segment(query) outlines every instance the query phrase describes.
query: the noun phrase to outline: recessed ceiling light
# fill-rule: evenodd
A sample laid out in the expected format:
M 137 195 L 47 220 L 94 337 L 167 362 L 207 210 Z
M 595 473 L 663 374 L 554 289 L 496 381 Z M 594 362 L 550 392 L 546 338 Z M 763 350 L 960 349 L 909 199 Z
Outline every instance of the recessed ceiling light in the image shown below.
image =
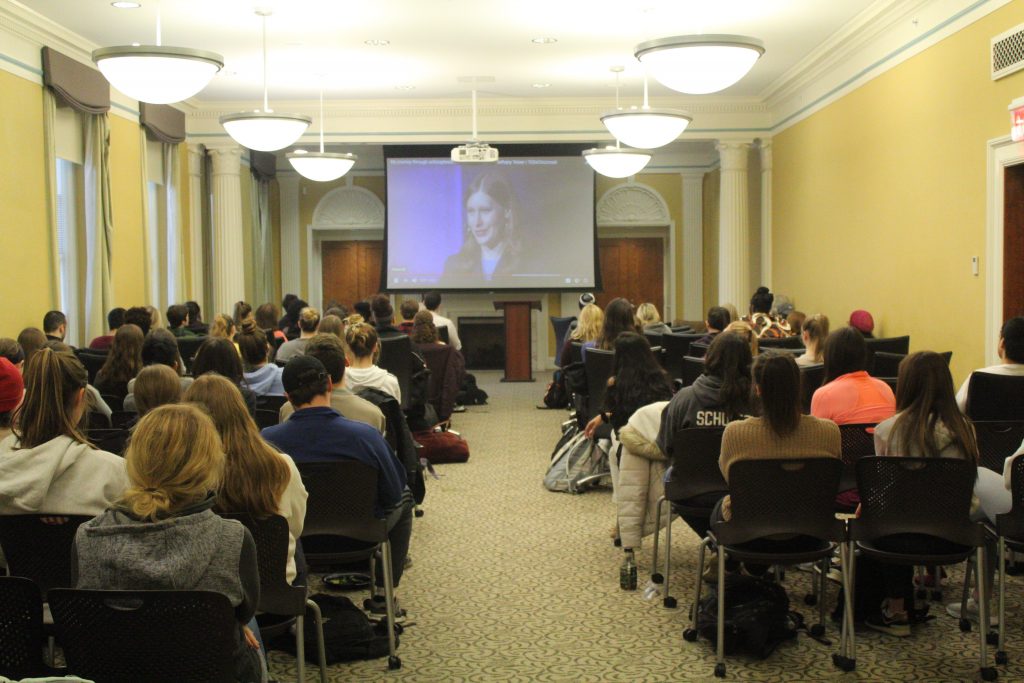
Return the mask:
M 532 86 L 533 88 L 542 89 L 550 87 L 552 85 L 549 83 L 533 83 Z
M 536 37 L 530 41 L 536 44 L 552 44 L 557 42 L 557 38 L 551 37 Z
M 116 8 L 123 9 L 135 9 L 141 7 L 141 3 L 123 0 L 119 0 L 111 3 L 111 5 Z
M 393 87 L 397 90 L 404 91 L 410 91 L 415 89 L 417 87 L 414 85 L 397 85 Z
M 386 39 L 369 39 L 364 41 L 365 45 L 378 47 L 387 46 L 390 44 L 390 41 Z

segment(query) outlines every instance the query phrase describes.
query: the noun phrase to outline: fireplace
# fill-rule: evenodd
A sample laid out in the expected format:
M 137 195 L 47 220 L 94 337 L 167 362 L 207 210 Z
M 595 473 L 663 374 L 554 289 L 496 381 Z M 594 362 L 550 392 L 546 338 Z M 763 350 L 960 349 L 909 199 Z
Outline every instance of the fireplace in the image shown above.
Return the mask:
M 460 316 L 457 322 L 459 337 L 462 344 L 462 353 L 465 359 L 467 369 L 478 370 L 504 370 L 505 354 L 505 334 L 503 317 L 493 316 Z

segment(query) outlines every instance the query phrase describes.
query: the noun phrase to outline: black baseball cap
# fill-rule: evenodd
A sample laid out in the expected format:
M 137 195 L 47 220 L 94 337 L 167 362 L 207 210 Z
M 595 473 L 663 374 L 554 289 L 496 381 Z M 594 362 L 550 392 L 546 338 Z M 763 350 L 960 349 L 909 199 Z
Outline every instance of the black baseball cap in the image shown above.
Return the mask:
M 329 376 L 321 361 L 310 356 L 300 355 L 288 361 L 282 373 L 282 381 L 284 389 L 288 393 L 326 380 Z

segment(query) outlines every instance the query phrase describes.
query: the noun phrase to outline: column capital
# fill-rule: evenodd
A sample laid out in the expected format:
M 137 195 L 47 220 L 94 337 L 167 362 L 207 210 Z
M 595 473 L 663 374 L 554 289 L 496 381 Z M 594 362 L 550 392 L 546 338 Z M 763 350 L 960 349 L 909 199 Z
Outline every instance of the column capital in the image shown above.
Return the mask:
M 205 151 L 203 145 L 194 143 L 187 144 L 188 158 L 188 167 L 190 176 L 200 176 L 202 171 L 202 162 Z
M 703 182 L 704 176 L 706 175 L 706 171 L 700 170 L 685 170 L 680 172 L 680 175 L 684 182 L 683 183 L 696 181 Z
M 746 170 L 748 163 L 748 154 L 753 142 L 719 141 L 716 145 L 719 154 L 722 171 L 739 171 Z
M 240 175 L 240 168 L 242 153 L 242 147 L 233 144 L 227 145 L 218 145 L 208 146 L 207 150 L 213 161 L 213 175 Z

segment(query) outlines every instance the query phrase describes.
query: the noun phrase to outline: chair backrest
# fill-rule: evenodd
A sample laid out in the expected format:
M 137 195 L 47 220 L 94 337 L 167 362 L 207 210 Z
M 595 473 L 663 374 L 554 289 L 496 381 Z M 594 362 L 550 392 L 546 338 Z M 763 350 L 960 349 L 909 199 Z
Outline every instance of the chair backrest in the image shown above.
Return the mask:
M 801 335 L 792 335 L 790 336 L 775 338 L 767 337 L 758 339 L 759 348 L 766 349 L 772 348 L 779 349 L 797 349 L 805 347 Z
M 0 576 L 0 676 L 16 679 L 45 675 L 40 646 L 43 634 L 43 599 L 38 587 L 32 580 L 22 577 Z
M 106 361 L 108 352 L 85 348 L 75 349 L 75 354 L 86 369 L 88 373 L 90 384 L 94 384 L 97 374 Z
M 289 543 L 289 532 L 287 520 L 279 515 L 271 515 L 263 519 L 258 519 L 247 513 L 221 513 L 222 518 L 238 520 L 248 529 L 256 545 L 257 559 L 260 581 L 260 597 L 258 610 L 280 615 L 295 615 L 304 613 L 306 591 L 305 587 L 289 585 L 286 575 Z
M 266 395 L 257 397 L 256 407 L 259 409 L 263 409 L 277 411 L 287 402 L 286 396 Z
M 1010 511 L 996 516 L 996 527 L 998 535 L 1020 543 L 1024 542 L 1024 457 L 1018 457 L 1013 461 L 1010 472 L 1011 482 L 1011 491 L 1012 507 Z
M 974 425 L 979 451 L 979 465 L 1002 474 L 1006 458 L 1015 453 L 1024 441 L 1024 421 L 975 421 Z
M 450 341 L 449 329 L 445 324 L 436 328 L 437 330 L 439 340 L 447 345 Z
M 70 673 L 103 683 L 206 681 L 213 683 L 235 681 L 235 645 L 239 626 L 229 599 L 224 594 L 206 591 L 117 591 L 56 589 L 48 595 L 57 636 L 63 648 Z
M 576 316 L 550 316 L 550 320 L 553 328 L 556 344 L 556 358 L 564 345 L 564 341 L 572 322 L 576 320 Z
M 101 450 L 119 455 L 123 455 L 127 447 L 131 434 L 130 430 L 122 427 L 110 428 L 90 429 L 87 434 L 88 438 L 95 446 Z
M 386 537 L 386 527 L 383 521 L 375 517 L 378 471 L 374 468 L 354 460 L 339 460 L 335 461 L 301 462 L 297 465 L 308 494 L 306 514 L 302 536 L 342 536 L 371 543 L 383 541 Z
M 192 363 L 198 349 L 207 338 L 204 334 L 203 336 L 183 337 L 177 337 L 176 339 L 180 355 L 187 371 L 191 374 Z
M 402 399 L 402 407 L 407 409 L 410 392 L 412 369 L 412 348 L 410 336 L 404 334 L 384 337 L 379 340 L 380 356 L 377 365 L 395 375 L 398 381 Z
M 969 514 L 974 484 L 977 474 L 975 464 L 964 459 L 931 457 L 927 458 L 893 457 L 862 457 L 856 464 L 857 485 L 861 503 L 861 514 L 853 526 L 856 540 L 868 540 L 900 534 L 923 534 L 967 546 L 977 545 L 984 539 L 979 527 L 970 521 Z
M 265 428 L 279 424 L 280 418 L 280 414 L 278 410 L 267 409 L 258 407 L 255 412 L 255 421 L 259 429 L 261 430 Z
M 43 518 L 52 520 L 52 515 L 25 514 L 25 515 L 0 515 L 0 547 L 7 562 L 9 574 L 34 580 L 45 596 L 52 588 L 71 587 L 71 549 L 78 527 L 93 517 L 86 515 L 60 516 L 68 520 L 63 523 L 44 523 Z
M 810 414 L 811 401 L 814 393 L 821 386 L 824 376 L 824 364 L 814 364 L 816 365 L 800 366 L 801 384 L 801 400 L 802 410 L 804 414 Z
M 904 335 L 906 336 L 882 338 L 865 339 L 869 354 L 880 352 L 907 355 L 909 352 L 909 335 Z
M 86 427 L 87 431 L 94 429 L 107 429 L 111 428 L 111 420 L 104 414 L 97 411 L 89 410 L 85 415 Z M 110 401 L 106 401 L 109 405 Z
M 725 427 L 702 427 L 682 429 L 675 433 L 668 455 L 672 464 L 671 479 L 665 483 L 665 497 L 672 501 L 681 501 L 705 494 L 720 492 L 725 493 L 729 488 L 722 476 L 719 461 L 722 436 Z
M 906 357 L 906 354 L 894 353 L 883 351 L 876 351 L 874 354 L 874 361 L 871 367 L 871 375 L 877 377 L 882 378 L 897 377 L 900 362 Z
M 663 333 L 659 332 L 650 332 L 646 331 L 642 333 L 646 339 L 651 347 L 661 346 L 661 342 Z
M 582 362 L 583 358 L 582 352 L 583 344 L 582 342 L 576 342 L 572 342 L 570 347 L 571 359 L 573 363 L 577 363 Z
M 446 393 L 445 381 L 454 381 L 454 376 L 449 380 L 449 364 L 455 362 L 453 355 L 459 353 L 452 346 L 433 344 L 416 344 L 416 352 L 420 354 L 430 371 L 427 400 L 434 408 L 440 421 L 444 421 L 451 417 L 455 405 L 454 398 L 458 392 L 458 387 L 449 386 Z
M 838 459 L 825 457 L 801 459 L 758 459 L 737 461 L 729 467 L 729 485 L 731 521 L 715 528 L 716 535 L 723 544 L 734 544 L 777 534 L 798 534 L 826 540 L 840 540 L 844 532 L 835 518 L 834 500 L 837 493 L 842 464 Z
M 614 357 L 614 352 L 595 348 L 588 348 L 584 358 L 587 381 L 588 411 L 588 419 L 593 417 L 599 413 L 604 403 L 607 390 L 607 380 L 613 375 Z
M 985 372 L 973 372 L 969 378 L 966 412 L 970 419 L 989 421 L 1024 420 L 1024 376 L 999 375 Z
M 682 325 L 670 326 L 671 331 L 674 333 L 691 333 L 695 331 L 693 326 L 684 324 Z
M 689 354 L 690 344 L 702 338 L 704 333 L 674 333 L 668 334 L 663 334 L 661 344 L 665 350 L 665 368 L 672 379 L 679 379 L 683 377 L 683 358 Z
M 853 489 L 856 485 L 856 462 L 860 459 L 867 456 L 875 456 L 874 433 L 875 424 L 864 424 L 840 425 L 842 459 L 844 466 L 840 484 L 841 490 Z
M 705 357 L 708 349 L 710 345 L 705 343 L 691 342 L 689 349 L 689 356 L 701 358 Z
M 120 429 L 124 429 L 130 427 L 138 418 L 138 413 L 133 411 L 113 410 L 110 419 L 111 428 Z
M 704 358 L 685 356 L 682 360 L 682 371 L 681 375 L 682 383 L 684 387 L 692 385 L 700 375 L 704 373 L 705 369 L 705 365 Z

